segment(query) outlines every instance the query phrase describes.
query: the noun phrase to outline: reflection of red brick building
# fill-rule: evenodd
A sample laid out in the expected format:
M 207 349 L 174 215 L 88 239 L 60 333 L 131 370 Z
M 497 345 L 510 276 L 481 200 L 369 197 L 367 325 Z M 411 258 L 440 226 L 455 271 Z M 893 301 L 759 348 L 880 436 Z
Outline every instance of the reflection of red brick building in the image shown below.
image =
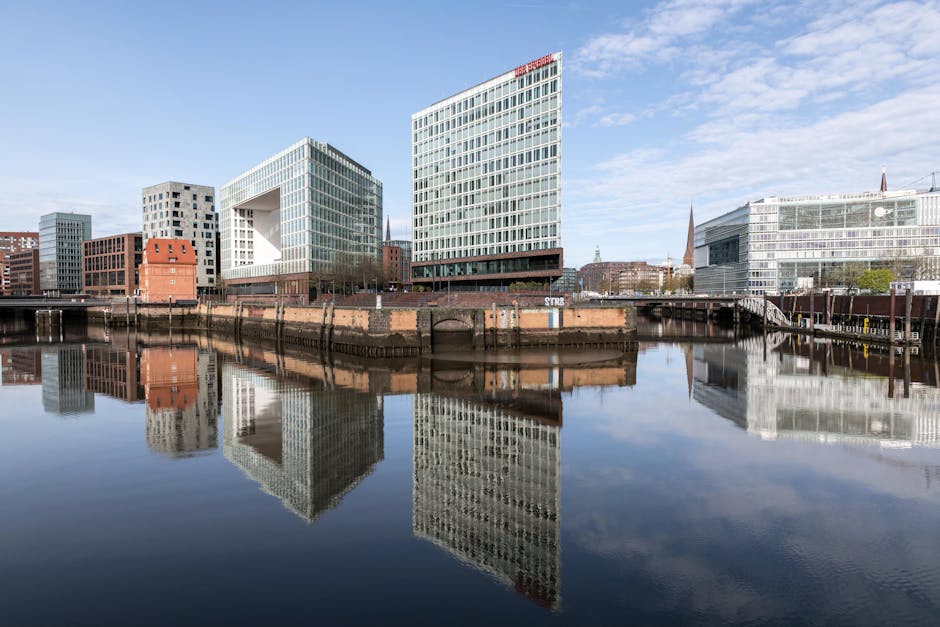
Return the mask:
M 169 409 L 184 410 L 191 408 L 195 404 L 198 394 L 197 352 L 195 348 L 160 348 L 145 348 L 141 356 L 140 370 L 148 407 L 153 410 Z
M 190 242 L 186 240 L 153 238 L 148 240 L 144 249 L 143 262 L 140 267 L 140 288 L 142 297 L 149 302 L 161 302 L 187 300 L 196 300 L 196 254 Z
M 146 400 L 147 445 L 155 451 L 175 456 L 191 454 L 216 447 L 217 436 L 217 407 L 211 399 L 208 385 L 200 399 L 200 355 L 196 347 L 148 347 L 142 351 L 140 369 Z M 208 376 L 208 371 L 203 369 L 204 376 Z

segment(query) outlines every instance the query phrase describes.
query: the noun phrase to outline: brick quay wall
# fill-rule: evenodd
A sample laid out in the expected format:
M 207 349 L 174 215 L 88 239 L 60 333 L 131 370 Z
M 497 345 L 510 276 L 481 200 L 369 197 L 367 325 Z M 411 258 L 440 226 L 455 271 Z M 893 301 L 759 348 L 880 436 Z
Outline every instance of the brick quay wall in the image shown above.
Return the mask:
M 398 357 L 428 354 L 436 350 L 465 349 L 482 350 L 535 347 L 585 347 L 612 346 L 635 349 L 637 344 L 636 308 L 630 306 L 608 307 L 543 307 L 493 304 L 487 308 L 442 306 L 409 308 L 339 307 L 327 302 L 317 306 L 233 303 L 166 307 L 115 303 L 113 307 L 89 310 L 89 323 L 117 328 L 135 326 L 145 331 L 158 330 L 199 331 L 248 339 L 269 340 L 285 344 L 366 356 Z

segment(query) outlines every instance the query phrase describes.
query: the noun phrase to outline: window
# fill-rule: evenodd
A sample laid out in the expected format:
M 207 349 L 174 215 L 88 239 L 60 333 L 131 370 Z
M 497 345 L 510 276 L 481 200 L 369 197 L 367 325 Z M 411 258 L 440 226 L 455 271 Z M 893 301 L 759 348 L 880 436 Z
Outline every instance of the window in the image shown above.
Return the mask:
M 204 197 L 205 201 L 206 202 L 213 202 L 213 198 L 211 195 L 207 195 Z

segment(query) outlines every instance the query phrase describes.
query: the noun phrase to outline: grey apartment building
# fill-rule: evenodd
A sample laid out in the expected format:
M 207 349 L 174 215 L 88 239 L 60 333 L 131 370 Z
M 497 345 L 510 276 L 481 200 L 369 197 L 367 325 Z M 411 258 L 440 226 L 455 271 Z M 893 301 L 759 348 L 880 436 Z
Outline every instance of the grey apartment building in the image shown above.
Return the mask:
M 562 53 L 556 52 L 539 58 L 440 101 L 411 115 L 413 204 L 412 208 L 413 248 L 412 277 L 414 284 L 430 286 L 446 282 L 457 290 L 505 290 L 513 281 L 539 281 L 547 285 L 562 275 L 561 216 Z
M 215 187 L 170 181 L 142 189 L 143 236 L 145 245 L 148 238 L 164 238 L 188 240 L 195 250 L 197 259 L 196 284 L 200 292 L 213 289 L 217 286 L 219 259 L 219 253 L 217 249 L 218 217 L 215 205 Z
M 230 293 L 279 293 L 308 296 L 315 289 L 318 279 L 334 271 L 336 262 L 349 263 L 365 256 L 377 264 L 381 261 L 383 200 L 381 183 L 369 170 L 329 144 L 306 137 L 253 167 L 221 187 L 219 197 L 223 278 Z
M 91 239 L 92 219 L 90 215 L 71 213 L 56 212 L 41 216 L 39 228 L 39 262 L 40 288 L 43 293 L 58 294 L 80 293 L 82 289 L 82 265 L 83 241 Z

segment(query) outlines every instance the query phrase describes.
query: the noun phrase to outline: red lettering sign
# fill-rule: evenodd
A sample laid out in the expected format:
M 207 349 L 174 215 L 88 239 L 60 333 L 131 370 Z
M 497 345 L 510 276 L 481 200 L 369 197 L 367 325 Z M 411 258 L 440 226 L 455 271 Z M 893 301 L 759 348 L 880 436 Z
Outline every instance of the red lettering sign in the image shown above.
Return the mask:
M 518 67 L 514 71 L 514 76 L 516 77 L 521 76 L 530 71 L 535 70 L 550 64 L 555 61 L 551 53 L 540 58 Z

